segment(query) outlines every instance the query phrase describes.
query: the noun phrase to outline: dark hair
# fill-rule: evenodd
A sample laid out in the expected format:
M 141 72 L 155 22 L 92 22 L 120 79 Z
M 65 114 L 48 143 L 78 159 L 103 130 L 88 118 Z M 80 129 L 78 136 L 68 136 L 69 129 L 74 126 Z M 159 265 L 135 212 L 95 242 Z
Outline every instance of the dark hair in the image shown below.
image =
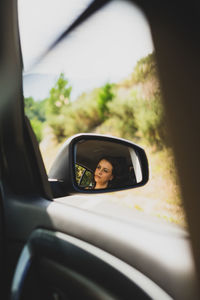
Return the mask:
M 118 157 L 106 156 L 102 156 L 98 161 L 97 166 L 101 160 L 105 160 L 109 162 L 112 166 L 112 171 L 113 179 L 108 182 L 108 188 L 115 188 L 126 185 L 125 184 L 125 178 L 127 177 L 128 171 L 126 161 L 127 160 L 123 157 Z

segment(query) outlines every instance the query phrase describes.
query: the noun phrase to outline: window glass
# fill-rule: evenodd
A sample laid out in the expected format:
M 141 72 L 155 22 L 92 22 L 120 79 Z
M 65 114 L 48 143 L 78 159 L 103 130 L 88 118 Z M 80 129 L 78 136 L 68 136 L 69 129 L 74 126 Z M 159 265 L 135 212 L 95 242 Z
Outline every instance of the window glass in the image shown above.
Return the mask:
M 74 1 L 64 0 L 41 0 L 18 0 L 19 27 L 20 31 L 21 43 L 24 67 L 25 72 L 31 69 L 31 68 L 37 60 L 48 48 L 54 41 L 76 18 L 87 6 L 92 0 L 78 0 Z
M 79 187 L 85 188 L 86 187 L 92 187 L 93 181 L 93 173 L 85 168 L 77 164 L 76 164 L 75 168 L 76 170 L 75 175 L 76 173 L 76 181 Z
M 80 26 L 73 31 L 50 51 L 46 51 L 52 44 L 70 25 L 76 18 L 92 2 L 88 0 L 73 1 L 57 0 L 19 0 L 19 23 L 24 65 L 23 82 L 25 110 L 38 140 L 47 172 L 48 172 L 59 148 L 67 138 L 77 133 L 84 132 L 107 134 L 127 139 L 143 147 L 147 153 L 150 169 L 150 179 L 146 186 L 110 194 L 106 194 L 107 204 L 105 208 L 105 213 L 111 214 L 115 213 L 126 218 L 127 214 L 134 213 L 150 215 L 161 220 L 175 223 L 186 227 L 185 219 L 173 155 L 166 125 L 161 92 L 157 69 L 156 57 L 148 22 L 140 9 L 127 1 L 112 1 Z M 78 206 L 94 209 L 95 203 L 94 196 L 86 198 L 84 195 L 82 205 L 79 196 Z M 79 182 L 84 172 L 81 184 L 88 184 L 92 177 L 90 171 L 78 166 L 80 174 Z M 99 195 L 96 194 L 98 206 L 100 205 Z M 101 198 L 105 206 L 105 198 Z M 65 197 L 67 202 L 70 197 Z

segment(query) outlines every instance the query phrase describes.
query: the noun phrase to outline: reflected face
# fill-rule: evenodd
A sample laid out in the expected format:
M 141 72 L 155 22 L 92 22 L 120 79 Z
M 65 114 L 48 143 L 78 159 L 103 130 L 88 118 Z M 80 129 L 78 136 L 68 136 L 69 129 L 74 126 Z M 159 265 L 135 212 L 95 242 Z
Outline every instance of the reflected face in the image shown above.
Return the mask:
M 112 174 L 113 168 L 111 163 L 104 159 L 102 159 L 98 164 L 95 171 L 94 175 L 94 179 L 97 185 L 102 185 L 103 187 L 107 187 L 109 181 L 113 179 L 113 175 Z

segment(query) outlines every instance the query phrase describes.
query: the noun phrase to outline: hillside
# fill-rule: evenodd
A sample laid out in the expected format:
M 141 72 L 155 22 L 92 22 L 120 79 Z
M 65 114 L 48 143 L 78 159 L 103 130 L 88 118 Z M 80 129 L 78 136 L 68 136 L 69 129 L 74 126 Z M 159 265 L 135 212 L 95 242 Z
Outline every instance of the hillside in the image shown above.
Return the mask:
M 110 201 L 115 201 L 132 209 L 136 209 L 144 213 L 150 214 L 168 221 L 176 223 L 186 227 L 185 217 L 178 185 L 178 180 L 166 124 L 161 95 L 159 81 L 157 76 L 156 65 L 154 54 L 151 54 L 140 60 L 131 74 L 121 82 L 115 83 L 107 83 L 102 87 L 98 87 L 88 93 L 84 93 L 75 101 L 71 102 L 70 99 L 71 88 L 63 73 L 50 91 L 50 97 L 43 102 L 45 107 L 45 120 L 42 124 L 43 136 L 40 145 L 41 150 L 47 170 L 48 171 L 61 144 L 69 137 L 74 134 L 82 132 L 90 132 L 108 134 L 128 139 L 144 147 L 148 156 L 150 168 L 150 179 L 148 184 L 144 187 L 127 192 L 118 192 L 115 197 Z

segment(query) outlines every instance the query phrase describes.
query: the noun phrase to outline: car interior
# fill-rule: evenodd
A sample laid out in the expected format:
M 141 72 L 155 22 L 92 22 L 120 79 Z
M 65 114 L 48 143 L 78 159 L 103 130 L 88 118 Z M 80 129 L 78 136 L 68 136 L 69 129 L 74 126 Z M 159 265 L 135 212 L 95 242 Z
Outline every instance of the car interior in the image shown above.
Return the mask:
M 200 260 L 199 213 L 200 209 L 199 192 L 200 149 L 199 130 L 199 115 L 200 47 L 199 25 L 200 21 L 200 6 L 198 1 L 183 2 L 130 0 L 129 2 L 139 7 L 148 19 L 154 44 L 169 130 L 173 146 L 188 225 L 188 230 L 139 216 L 127 221 L 101 213 L 84 210 L 66 203 L 65 198 L 72 194 L 78 199 L 83 193 L 85 197 L 93 197 L 92 191 L 79 189 L 76 180 L 75 163 L 82 165 L 82 159 L 77 142 L 85 139 L 87 142 L 98 139 L 96 135 L 90 137 L 82 135 L 77 138 L 72 137 L 58 155 L 60 165 L 55 164 L 47 175 L 37 140 L 28 119 L 24 113 L 24 100 L 22 79 L 23 63 L 20 42 L 17 1 L 13 0 L 1 0 L 0 5 L 0 91 L 1 95 L 0 106 L 0 180 L 1 184 L 0 199 L 0 249 L 1 299 L 21 300 L 42 299 L 179 299 L 199 299 Z M 106 0 L 92 0 L 88 6 L 52 44 L 49 49 L 54 47 L 110 1 Z M 127 187 L 140 188 L 148 182 L 148 163 L 144 149 L 136 145 L 129 145 L 117 138 L 113 143 L 121 150 L 122 145 L 131 147 L 138 157 L 143 179 Z M 102 137 L 103 147 L 108 147 L 108 138 Z M 88 169 L 94 171 L 93 165 L 88 163 Z M 103 197 L 104 191 L 100 191 L 99 196 Z M 78 149 L 75 156 L 75 144 Z M 40 58 L 44 58 L 48 50 Z M 65 177 L 54 176 L 60 174 Z
M 98 140 L 91 141 L 87 141 L 81 140 L 76 146 L 76 163 L 90 170 L 94 173 L 98 163 L 103 157 L 108 156 L 113 157 L 114 152 L 114 157 L 119 164 L 120 174 L 121 175 L 119 184 L 123 187 L 128 186 L 135 183 L 137 178 L 137 182 L 140 182 L 142 178 L 141 172 L 140 163 L 135 152 L 130 147 L 126 147 L 120 144 L 103 141 L 98 142 Z M 135 172 L 137 176 L 136 178 Z

